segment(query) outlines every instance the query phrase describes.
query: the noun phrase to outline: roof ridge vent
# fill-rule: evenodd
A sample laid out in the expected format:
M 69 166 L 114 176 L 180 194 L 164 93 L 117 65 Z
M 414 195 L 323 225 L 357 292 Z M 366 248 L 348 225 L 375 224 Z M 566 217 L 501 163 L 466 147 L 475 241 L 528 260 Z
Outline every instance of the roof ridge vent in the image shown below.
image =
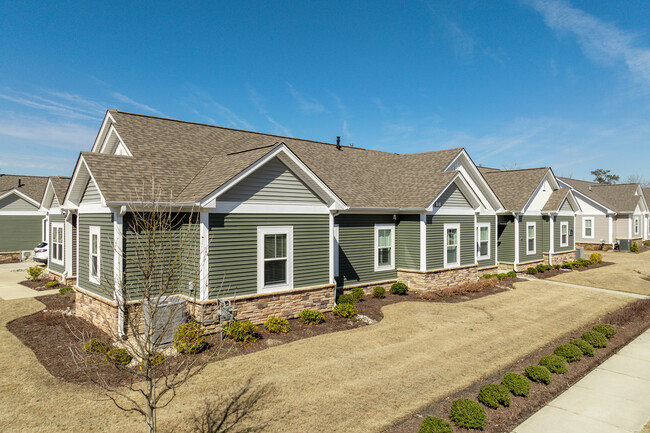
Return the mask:
M 337 136 L 336 139 L 336 146 L 337 150 L 341 150 L 340 140 L 340 136 Z

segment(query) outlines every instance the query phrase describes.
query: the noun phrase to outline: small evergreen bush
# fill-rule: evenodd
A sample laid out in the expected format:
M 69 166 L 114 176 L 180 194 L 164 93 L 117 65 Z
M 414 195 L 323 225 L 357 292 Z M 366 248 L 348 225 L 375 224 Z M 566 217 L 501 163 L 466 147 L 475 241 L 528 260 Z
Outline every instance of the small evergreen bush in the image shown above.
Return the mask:
M 205 346 L 205 336 L 204 338 L 205 329 L 198 323 L 194 321 L 190 321 L 179 326 L 176 330 L 173 341 L 173 346 L 179 353 L 192 354 L 200 352 Z
M 500 281 L 506 278 L 506 274 L 504 273 L 498 273 L 497 275 L 496 273 L 496 278 Z
M 84 344 L 83 349 L 86 353 L 106 353 L 111 348 L 101 340 L 96 338 L 92 338 Z
M 482 430 L 484 426 L 486 418 L 486 413 L 484 408 L 477 402 L 467 399 L 462 398 L 454 401 L 452 403 L 450 411 L 450 419 L 459 427 Z
M 517 278 L 517 273 L 514 271 L 510 271 L 506 273 L 507 278 Z
M 644 241 L 643 244 L 644 246 L 649 247 L 650 247 L 650 240 L 648 241 Z
M 338 304 L 333 307 L 333 312 L 336 316 L 344 318 L 350 318 L 354 317 L 357 313 L 357 308 L 352 304 Z
M 243 320 L 244 321 L 234 321 L 224 327 L 225 332 L 226 336 L 236 341 L 241 341 L 247 343 L 252 343 L 258 341 L 261 337 L 258 331 L 258 327 L 251 322 Z
M 65 294 L 73 291 L 73 288 L 69 286 L 65 286 L 59 289 L 59 293 L 63 295 Z
M 288 320 L 283 318 L 273 317 L 269 317 L 263 324 L 263 325 L 269 333 L 287 333 L 292 329 L 288 325 Z
M 453 429 L 448 422 L 440 418 L 428 416 L 423 421 L 419 429 L 419 433 L 453 433 Z
M 540 365 L 529 365 L 524 371 L 525 376 L 529 378 L 532 381 L 545 384 L 547 385 L 551 382 L 552 376 L 551 372 L 545 367 Z
M 392 284 L 390 289 L 391 293 L 398 295 L 406 295 L 408 291 L 408 288 L 406 284 L 399 282 L 397 282 Z
M 489 279 L 496 276 L 496 274 L 483 274 L 481 278 L 485 279 Z
M 568 366 L 567 361 L 563 358 L 557 355 L 549 355 L 541 358 L 538 364 L 547 368 L 551 373 L 558 374 L 564 374 L 567 370 Z
M 59 286 L 61 284 L 57 281 L 50 281 L 45 284 L 46 289 L 47 288 L 54 288 Z
M 510 391 L 513 395 L 518 396 L 526 397 L 529 392 L 531 387 L 531 383 L 529 379 L 524 376 L 520 374 L 510 372 L 505 374 L 502 380 L 502 385 Z
M 637 242 L 633 242 L 630 248 L 630 251 L 633 252 L 638 252 L 639 250 L 639 248 Z
M 617 332 L 617 330 L 613 325 L 607 324 L 597 324 L 591 329 L 598 332 L 599 332 L 605 336 L 608 339 L 612 338 Z
M 526 274 L 534 275 L 538 273 L 537 269 L 534 267 L 529 267 L 526 272 L 528 273 Z
M 607 338 L 601 333 L 597 331 L 592 330 L 586 332 L 582 334 L 581 339 L 585 340 L 588 343 L 595 348 L 603 348 L 607 346 Z
M 595 353 L 594 347 L 586 341 L 582 339 L 576 339 L 574 340 L 569 343 L 579 348 L 585 356 L 593 357 Z
M 337 299 L 337 304 L 353 304 L 355 301 L 352 295 L 350 294 L 341 294 Z
M 28 275 L 27 279 L 34 281 L 38 280 L 41 276 L 43 272 L 43 270 L 40 266 L 34 265 L 36 266 L 29 267 L 27 271 Z
M 508 389 L 504 386 L 499 384 L 488 384 L 481 386 L 478 396 L 478 400 L 486 406 L 493 409 L 497 409 L 500 405 L 508 407 L 510 403 L 510 397 Z
M 582 358 L 582 350 L 574 345 L 570 344 L 565 344 L 555 347 L 554 354 L 563 358 L 569 363 L 573 362 L 578 361 Z
M 372 295 L 374 298 L 381 299 L 385 297 L 385 293 L 386 291 L 384 287 L 378 286 L 373 289 Z
M 599 253 L 592 253 L 589 258 L 590 261 L 594 263 L 601 263 L 602 261 L 602 255 Z
M 553 267 L 554 270 L 558 270 L 561 269 L 561 265 L 559 264 L 554 264 Z
M 112 348 L 107 351 L 104 356 L 104 362 L 112 364 L 119 366 L 127 366 L 131 362 L 132 358 L 130 354 L 124 349 L 120 348 Z
M 306 309 L 301 312 L 299 316 L 303 323 L 308 325 L 324 323 L 325 319 L 323 313 L 315 310 L 310 310 Z
M 353 298 L 354 299 L 354 303 L 359 302 L 363 300 L 365 296 L 365 293 L 363 289 L 359 288 L 355 288 L 351 289 L 350 294 Z

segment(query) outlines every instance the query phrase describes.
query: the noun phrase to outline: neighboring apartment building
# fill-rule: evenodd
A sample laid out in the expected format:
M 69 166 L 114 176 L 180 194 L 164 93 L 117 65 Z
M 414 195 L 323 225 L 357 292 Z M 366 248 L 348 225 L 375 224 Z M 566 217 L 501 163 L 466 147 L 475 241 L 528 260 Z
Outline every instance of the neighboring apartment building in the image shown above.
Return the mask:
M 77 245 L 76 226 L 76 214 L 62 210 L 61 205 L 70 182 L 71 177 L 49 177 L 46 189 L 42 200 L 40 209 L 46 213 L 46 242 L 48 242 L 48 272 L 67 283 L 75 282 L 76 270 L 76 249 Z

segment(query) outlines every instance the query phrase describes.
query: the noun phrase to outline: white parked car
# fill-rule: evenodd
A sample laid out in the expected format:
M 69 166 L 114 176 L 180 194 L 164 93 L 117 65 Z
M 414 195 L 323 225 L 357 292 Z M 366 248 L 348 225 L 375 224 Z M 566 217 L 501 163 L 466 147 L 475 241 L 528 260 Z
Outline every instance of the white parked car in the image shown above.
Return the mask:
M 48 260 L 48 243 L 44 242 L 41 242 L 34 250 L 33 260 L 40 263 L 47 264 Z

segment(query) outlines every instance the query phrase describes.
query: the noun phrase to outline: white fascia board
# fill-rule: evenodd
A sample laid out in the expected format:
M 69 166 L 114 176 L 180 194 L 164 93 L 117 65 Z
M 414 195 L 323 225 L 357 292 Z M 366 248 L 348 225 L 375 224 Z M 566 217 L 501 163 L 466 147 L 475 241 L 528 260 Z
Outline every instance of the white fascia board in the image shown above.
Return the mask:
M 576 214 L 577 213 L 581 211 L 581 209 L 579 203 L 575 197 L 574 193 L 573 195 L 573 190 L 569 189 L 567 196 L 565 197 L 565 201 L 568 200 L 574 209 Z M 561 204 L 560 209 L 562 206 Z
M 48 179 L 48 183 L 47 183 L 45 192 L 39 209 L 44 211 L 48 211 L 51 207 L 52 202 L 54 197 L 56 197 L 56 193 L 54 190 L 53 185 L 51 179 Z M 44 204 L 47 203 L 47 205 Z
M 641 197 L 641 201 L 643 205 L 643 208 L 640 210 L 643 212 L 647 212 L 649 208 L 642 189 L 640 185 L 637 185 L 637 194 Z
M 302 173 L 296 173 L 298 176 L 303 175 L 328 195 L 327 200 L 335 203 L 339 209 L 346 209 L 347 207 L 343 201 L 323 182 L 283 143 L 282 143 L 245 169 L 240 172 L 199 202 L 201 207 L 211 207 L 209 203 L 214 201 L 221 195 L 230 189 L 273 158 L 280 155 L 286 156 L 299 168 L 304 172 Z
M 549 182 L 554 189 L 559 189 L 560 187 L 559 181 L 558 180 L 554 174 L 552 170 L 552 168 L 549 168 L 547 173 L 546 176 L 550 176 L 548 180 L 549 180 Z
M 120 145 L 122 145 L 126 152 L 126 156 L 132 157 L 133 156 L 128 147 L 125 143 L 116 129 L 113 123 L 109 128 L 108 132 L 105 138 L 102 143 L 99 153 L 103 153 L 104 150 L 107 144 L 110 139 L 112 134 L 115 134 Z
M 42 210 L 38 209 L 36 209 L 32 211 L 12 211 L 0 210 L 0 215 L 5 216 L 43 216 L 47 215 L 47 211 Z
M 100 146 L 103 146 L 104 141 L 106 136 L 107 136 L 108 128 L 115 123 L 116 123 L 114 119 L 111 115 L 109 111 L 107 111 L 97 136 L 91 149 L 91 151 L 96 153 L 100 152 Z
M 396 214 L 407 214 L 420 213 L 425 211 L 425 208 L 392 208 L 370 207 L 349 207 L 347 208 L 336 212 L 338 213 L 345 214 L 385 214 L 389 213 Z
M 267 214 L 271 213 L 276 214 L 330 214 L 330 209 L 324 205 L 284 204 L 262 203 L 221 202 L 217 201 L 214 208 L 209 209 L 209 213 L 240 213 Z
M 436 208 L 430 211 L 427 211 L 427 215 L 476 215 L 477 213 L 476 211 L 469 209 L 452 209 Z
M 437 201 L 452 184 L 456 184 L 456 185 L 464 194 L 470 201 L 470 203 L 476 211 L 480 207 L 482 203 L 477 195 L 466 180 L 462 173 L 457 172 L 448 183 L 441 191 L 429 204 L 426 208 L 427 212 L 433 212 L 434 209 L 434 205 Z
M 78 198 L 78 202 L 80 202 L 84 192 L 84 187 L 80 188 L 80 194 L 78 191 L 76 196 L 73 195 L 74 187 L 77 182 L 82 182 L 87 183 L 88 179 L 92 179 L 100 196 L 102 206 L 106 207 L 107 205 L 104 197 L 99 186 L 82 156 L 80 156 L 71 181 L 69 186 L 63 203 L 60 207 L 70 210 L 78 209 L 80 205 L 76 205 L 70 201 L 73 197 Z M 82 169 L 85 169 L 87 175 L 80 174 Z
M 584 200 L 588 202 L 594 206 L 595 207 L 599 207 L 603 209 L 603 213 L 615 215 L 617 213 L 601 203 L 575 189 L 570 190 L 574 195 L 578 195 L 579 196 Z M 580 209 L 580 212 L 582 212 L 582 209 Z
M 41 203 L 35 200 L 16 189 L 15 188 L 1 195 L 0 196 L 0 200 L 5 198 L 13 194 L 15 194 L 21 198 L 36 206 L 38 208 L 40 208 Z
M 556 181 L 551 183 L 551 179 L 554 179 L 554 176 L 549 176 L 549 174 L 553 175 L 552 174 L 549 169 L 543 177 L 533 193 L 531 195 L 522 209 L 522 213 L 526 213 L 528 209 L 539 192 L 542 188 L 546 180 L 549 180 L 549 184 L 551 184 L 551 188 L 560 189 Z M 555 188 L 553 185 L 554 182 Z
M 465 167 L 469 168 L 470 173 L 481 190 L 489 195 L 488 199 L 494 201 L 491 204 L 495 211 L 503 208 L 503 205 L 498 198 L 498 197 L 484 177 L 465 149 L 462 149 L 456 157 L 447 165 L 443 171 L 448 171 L 454 164 L 457 160 L 462 159 L 466 162 Z

